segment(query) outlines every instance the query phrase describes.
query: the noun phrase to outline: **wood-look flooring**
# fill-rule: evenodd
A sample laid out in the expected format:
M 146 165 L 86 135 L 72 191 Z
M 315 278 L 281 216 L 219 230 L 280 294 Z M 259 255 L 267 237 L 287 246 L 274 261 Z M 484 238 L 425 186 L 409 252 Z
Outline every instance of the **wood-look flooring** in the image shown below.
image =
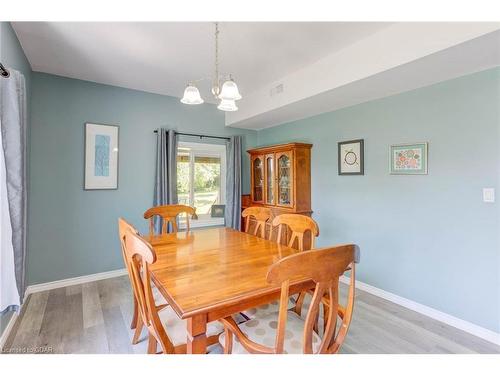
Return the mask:
M 131 344 L 133 331 L 129 327 L 132 315 L 132 300 L 129 282 L 126 276 L 114 278 L 36 293 L 30 295 L 4 348 L 4 352 L 17 353 L 34 352 L 57 353 L 146 353 L 147 349 L 146 331 L 144 329 L 141 342 L 136 345 Z M 357 291 L 353 320 L 347 338 L 340 352 L 344 353 L 500 353 L 500 347 L 462 331 L 362 291 Z M 209 348 L 211 353 L 221 353 L 221 347 L 217 345 Z M 343 286 L 342 293 L 346 293 Z

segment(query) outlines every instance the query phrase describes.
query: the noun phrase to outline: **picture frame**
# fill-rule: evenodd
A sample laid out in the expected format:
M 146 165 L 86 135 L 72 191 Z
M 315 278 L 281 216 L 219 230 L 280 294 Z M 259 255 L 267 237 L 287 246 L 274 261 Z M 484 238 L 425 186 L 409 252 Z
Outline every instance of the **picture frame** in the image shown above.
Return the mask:
M 114 190 L 118 189 L 118 170 L 119 148 L 119 127 L 115 125 L 89 123 L 85 123 L 84 128 L 84 190 Z
M 414 143 L 408 143 L 391 145 L 389 148 L 389 173 L 395 175 L 424 175 L 428 174 L 428 142 L 416 142 Z
M 346 141 L 338 142 L 338 175 L 364 175 L 364 139 L 357 139 Z
M 211 210 L 211 217 L 214 218 L 224 218 L 225 216 L 225 205 L 212 205 Z

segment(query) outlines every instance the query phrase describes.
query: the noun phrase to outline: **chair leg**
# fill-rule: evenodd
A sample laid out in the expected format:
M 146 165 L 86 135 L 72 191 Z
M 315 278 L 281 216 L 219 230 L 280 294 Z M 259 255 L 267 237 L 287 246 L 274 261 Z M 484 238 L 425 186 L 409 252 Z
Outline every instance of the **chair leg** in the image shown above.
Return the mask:
M 229 329 L 225 328 L 225 333 L 224 350 L 224 354 L 230 354 L 232 353 L 233 339 L 233 334 Z
M 134 295 L 133 301 L 134 299 L 134 307 L 133 316 L 130 329 L 131 328 L 132 329 L 136 328 L 137 324 L 138 316 L 138 304 L 136 299 Z
M 304 300 L 307 293 L 308 292 L 300 292 L 298 297 L 296 301 L 296 304 L 294 310 L 300 317 L 301 313 L 301 312 Z
M 135 330 L 134 336 L 132 342 L 133 345 L 137 344 L 143 329 L 144 325 L 144 324 L 141 317 L 139 316 L 138 316 L 136 325 Z
M 156 354 L 157 352 L 157 341 L 155 337 L 150 333 L 149 335 L 148 346 L 148 354 Z
M 323 305 L 323 332 L 324 334 L 328 320 L 328 316 L 329 312 L 328 308 L 324 303 Z

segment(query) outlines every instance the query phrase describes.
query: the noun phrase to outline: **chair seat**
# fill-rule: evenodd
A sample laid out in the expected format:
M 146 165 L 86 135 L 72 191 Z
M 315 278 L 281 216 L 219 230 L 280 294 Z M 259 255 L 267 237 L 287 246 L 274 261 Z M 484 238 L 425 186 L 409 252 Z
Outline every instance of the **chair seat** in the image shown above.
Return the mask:
M 187 321 L 180 318 L 178 316 L 171 306 L 168 306 L 158 312 L 161 321 L 169 338 L 174 346 L 182 345 L 187 343 Z M 216 321 L 208 324 L 206 333 L 207 337 L 217 335 L 224 331 L 223 325 L 220 322 Z
M 252 308 L 242 312 L 244 315 L 250 319 L 256 319 L 264 315 L 271 313 L 275 313 L 279 311 L 279 301 L 277 300 L 268 304 L 264 304 L 254 308 Z M 296 298 L 292 296 L 289 301 L 287 310 L 294 307 Z
M 276 333 L 278 321 L 278 312 L 263 314 L 259 318 L 253 319 L 239 325 L 240 330 L 251 340 L 268 347 L 274 347 L 276 338 Z M 288 311 L 284 347 L 284 353 L 295 354 L 299 354 L 303 353 L 303 336 L 305 321 L 299 315 L 292 311 Z M 244 354 L 248 353 L 239 342 L 236 336 L 234 336 L 232 353 L 237 354 Z M 319 336 L 313 330 L 312 345 L 314 353 L 318 350 L 321 340 Z M 225 342 L 225 332 L 219 337 L 219 341 L 224 348 Z

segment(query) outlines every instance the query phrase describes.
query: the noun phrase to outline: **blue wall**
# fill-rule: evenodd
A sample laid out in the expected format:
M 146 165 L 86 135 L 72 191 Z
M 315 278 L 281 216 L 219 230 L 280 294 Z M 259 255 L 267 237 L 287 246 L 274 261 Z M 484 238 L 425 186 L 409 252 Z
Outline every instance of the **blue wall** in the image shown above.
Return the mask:
M 11 69 L 16 69 L 25 75 L 27 95 L 28 133 L 29 138 L 29 124 L 30 106 L 31 84 L 31 68 L 29 63 L 11 26 L 9 22 L 0 22 L 0 60 L 3 65 Z M 12 313 L 8 313 L 3 316 L 0 316 L 0 335 L 2 334 L 4 329 L 10 318 Z
M 498 195 L 500 132 L 499 104 L 500 100 L 500 69 L 497 68 L 409 92 L 320 115 L 261 131 L 258 136 L 260 145 L 294 141 L 312 142 L 312 195 L 314 215 L 320 226 L 319 246 L 353 241 L 362 248 L 362 259 L 357 276 L 359 280 L 474 323 L 500 333 L 500 268 L 499 231 L 500 227 L 498 203 L 482 203 L 482 187 L 495 187 Z M 389 145 L 416 141 L 429 141 L 429 174 L 424 176 L 389 175 Z M 365 176 L 337 176 L 337 141 L 363 138 L 365 142 Z
M 257 132 L 225 128 L 223 113 L 213 105 L 188 106 L 181 104 L 177 98 L 153 94 L 40 73 L 33 73 L 30 193 L 28 279 L 29 285 L 124 268 L 117 237 L 117 218 L 122 215 L 137 226 L 139 230 L 146 231 L 147 225 L 141 214 L 152 204 L 156 139 L 153 130 L 159 127 L 169 127 L 181 131 L 217 135 L 244 134 L 244 149 L 256 145 Z M 84 126 L 85 122 L 120 125 L 119 146 L 119 189 L 111 191 L 83 191 Z M 244 191 L 249 191 L 249 169 L 248 158 L 244 154 Z

